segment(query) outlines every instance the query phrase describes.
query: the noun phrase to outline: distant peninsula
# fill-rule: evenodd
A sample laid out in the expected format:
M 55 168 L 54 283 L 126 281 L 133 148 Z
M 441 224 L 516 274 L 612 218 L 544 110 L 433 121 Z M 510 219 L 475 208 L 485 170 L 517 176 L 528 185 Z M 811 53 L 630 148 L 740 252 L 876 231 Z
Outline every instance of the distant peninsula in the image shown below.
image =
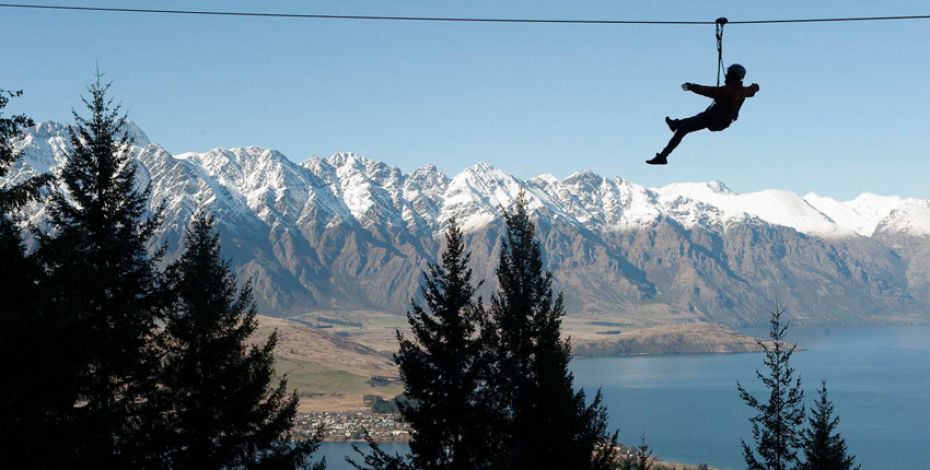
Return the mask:
M 659 326 L 612 330 L 601 338 L 596 338 L 591 335 L 585 335 L 581 338 L 573 339 L 572 349 L 575 357 L 599 357 L 637 355 L 685 354 L 733 353 L 758 352 L 762 350 L 754 337 L 741 334 L 725 326 L 707 323 L 685 323 Z

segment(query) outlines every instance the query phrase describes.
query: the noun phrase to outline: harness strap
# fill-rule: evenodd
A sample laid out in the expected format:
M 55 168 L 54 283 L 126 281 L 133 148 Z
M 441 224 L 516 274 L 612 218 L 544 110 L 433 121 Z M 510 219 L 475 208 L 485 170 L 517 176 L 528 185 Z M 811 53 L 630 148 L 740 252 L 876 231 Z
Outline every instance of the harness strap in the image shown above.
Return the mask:
M 717 75 L 717 85 L 719 88 L 721 74 L 724 70 L 723 59 L 723 37 L 724 27 L 728 21 L 726 17 L 720 17 L 715 22 L 715 29 L 716 45 L 718 54 Z

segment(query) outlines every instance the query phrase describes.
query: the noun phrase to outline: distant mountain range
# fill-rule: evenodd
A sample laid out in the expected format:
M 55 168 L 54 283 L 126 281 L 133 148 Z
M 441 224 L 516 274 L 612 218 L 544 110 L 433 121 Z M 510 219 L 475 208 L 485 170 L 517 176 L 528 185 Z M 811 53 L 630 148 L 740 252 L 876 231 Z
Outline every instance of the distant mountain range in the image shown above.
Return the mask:
M 561 180 L 548 174 L 524 181 L 481 161 L 451 178 L 430 164 L 406 174 L 396 167 L 346 152 L 296 163 L 275 150 L 250 147 L 171 155 L 132 124 L 134 155 L 142 165 L 139 178 L 152 184 L 152 203 L 166 205 L 165 222 L 155 242 L 169 244 L 169 258 L 177 255 L 183 230 L 194 211 L 206 208 L 218 217 L 225 253 L 241 276 L 253 279 L 261 312 L 284 317 L 316 310 L 368 310 L 402 313 L 419 285 L 420 271 L 441 249 L 441 230 L 454 216 L 465 229 L 477 278 L 487 280 L 483 294 L 491 293 L 502 227 L 500 208 L 510 208 L 520 190 L 527 193 L 548 263 L 572 313 L 621 318 L 644 324 L 700 320 L 736 325 L 759 323 L 778 297 L 794 319 L 808 323 L 917 322 L 930 321 L 930 204 L 927 200 L 865 194 L 846 202 L 811 194 L 803 197 L 778 189 L 738 195 L 721 182 L 676 184 L 650 189 L 618 177 L 608 178 L 582 171 Z M 24 156 L 12 179 L 34 172 L 55 171 L 68 146 L 66 126 L 48 121 L 30 129 L 18 145 Z M 33 221 L 42 223 L 42 207 L 31 208 Z

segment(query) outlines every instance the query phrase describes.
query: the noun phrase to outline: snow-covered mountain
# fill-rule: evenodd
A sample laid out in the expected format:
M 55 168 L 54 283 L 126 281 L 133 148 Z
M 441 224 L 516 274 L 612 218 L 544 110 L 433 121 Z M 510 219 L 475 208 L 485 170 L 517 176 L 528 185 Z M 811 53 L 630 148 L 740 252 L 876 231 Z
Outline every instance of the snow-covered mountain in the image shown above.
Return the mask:
M 929 318 L 922 313 L 930 306 L 930 269 L 924 268 L 930 254 L 930 201 L 864 194 L 850 201 L 772 190 L 738 195 L 721 182 L 673 184 L 649 189 L 619 177 L 609 178 L 581 171 L 561 180 L 548 174 L 523 181 L 483 161 L 450 178 L 431 165 L 409 172 L 348 152 L 296 163 L 276 151 L 253 147 L 220 149 L 171 155 L 133 124 L 134 154 L 143 167 L 139 179 L 151 183 L 153 204 L 165 204 L 165 223 L 156 242 L 169 244 L 169 258 L 177 254 L 183 230 L 192 214 L 204 208 L 217 214 L 226 253 L 240 274 L 253 280 L 262 312 L 277 315 L 302 313 L 316 309 L 368 309 L 401 312 L 417 288 L 420 270 L 439 253 L 442 228 L 454 217 L 466 229 L 477 276 L 492 280 L 501 229 L 501 209 L 510 208 L 521 190 L 527 193 L 549 264 L 571 311 L 623 316 L 647 323 L 672 318 L 707 319 L 729 323 L 751 323 L 762 317 L 775 295 L 787 303 L 795 317 L 806 321 L 853 322 Z M 18 146 L 24 156 L 13 176 L 56 170 L 68 148 L 66 126 L 43 122 L 28 131 Z M 41 219 L 41 207 L 35 207 L 33 220 Z

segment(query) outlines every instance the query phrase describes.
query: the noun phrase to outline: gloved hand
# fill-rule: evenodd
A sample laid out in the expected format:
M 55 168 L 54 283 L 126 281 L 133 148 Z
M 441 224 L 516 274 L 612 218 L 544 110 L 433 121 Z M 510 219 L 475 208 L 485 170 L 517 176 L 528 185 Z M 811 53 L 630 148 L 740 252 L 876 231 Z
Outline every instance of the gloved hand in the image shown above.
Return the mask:
M 685 91 L 690 91 L 692 84 L 693 83 L 688 82 L 681 84 L 681 88 Z

